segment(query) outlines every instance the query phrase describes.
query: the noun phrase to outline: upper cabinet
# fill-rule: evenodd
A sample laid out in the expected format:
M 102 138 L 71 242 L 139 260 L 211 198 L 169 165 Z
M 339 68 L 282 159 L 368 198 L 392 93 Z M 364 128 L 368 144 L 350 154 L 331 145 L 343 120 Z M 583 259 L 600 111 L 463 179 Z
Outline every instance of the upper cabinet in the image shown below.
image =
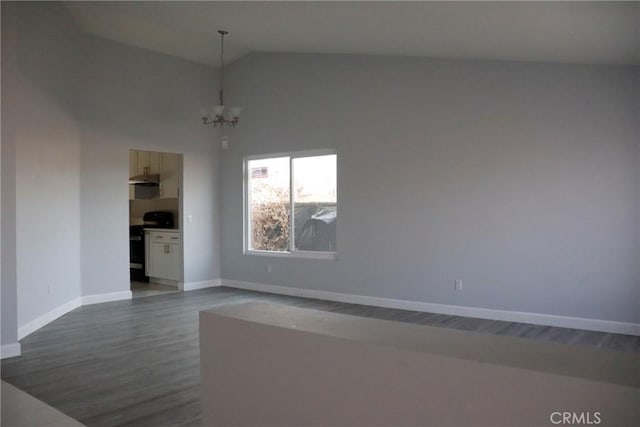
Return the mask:
M 161 163 L 160 176 L 160 198 L 179 198 L 180 176 L 180 155 L 172 153 L 161 153 L 160 159 Z
M 162 153 L 146 151 L 130 150 L 130 176 L 143 175 L 153 175 L 161 173 L 161 159 Z
M 164 153 L 147 151 L 129 150 L 129 177 L 140 175 L 159 175 L 160 181 L 159 198 L 179 198 L 179 191 L 181 178 L 181 155 L 173 153 Z M 129 185 L 129 196 L 130 200 L 135 199 L 134 185 Z

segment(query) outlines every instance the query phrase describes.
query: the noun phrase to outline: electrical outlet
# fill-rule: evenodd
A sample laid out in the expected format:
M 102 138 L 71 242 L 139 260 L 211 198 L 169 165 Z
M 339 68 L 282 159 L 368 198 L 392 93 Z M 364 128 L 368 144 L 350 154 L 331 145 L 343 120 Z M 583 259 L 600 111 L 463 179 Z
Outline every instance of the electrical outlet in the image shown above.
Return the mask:
M 221 147 L 223 150 L 227 150 L 229 147 L 229 137 L 225 135 L 226 136 L 222 136 L 221 141 Z
M 266 269 L 266 271 L 270 273 L 272 271 L 271 264 L 267 264 Z
M 463 281 L 458 279 L 454 281 L 454 287 L 455 291 L 461 291 L 463 287 Z

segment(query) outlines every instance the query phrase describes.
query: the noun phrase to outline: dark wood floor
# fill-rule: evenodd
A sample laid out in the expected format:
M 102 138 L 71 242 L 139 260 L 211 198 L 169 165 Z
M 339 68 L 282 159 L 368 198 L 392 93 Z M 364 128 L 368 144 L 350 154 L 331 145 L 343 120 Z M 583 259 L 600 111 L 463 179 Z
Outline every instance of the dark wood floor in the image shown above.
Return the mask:
M 80 307 L 21 340 L 23 356 L 2 361 L 2 379 L 8 382 L 89 426 L 201 426 L 199 394 L 198 312 L 217 305 L 248 301 L 263 300 L 341 313 L 436 326 L 585 346 L 592 346 L 628 352 L 640 352 L 640 341 L 638 337 L 461 317 L 373 307 L 253 292 L 222 287 L 182 293 L 176 293 Z

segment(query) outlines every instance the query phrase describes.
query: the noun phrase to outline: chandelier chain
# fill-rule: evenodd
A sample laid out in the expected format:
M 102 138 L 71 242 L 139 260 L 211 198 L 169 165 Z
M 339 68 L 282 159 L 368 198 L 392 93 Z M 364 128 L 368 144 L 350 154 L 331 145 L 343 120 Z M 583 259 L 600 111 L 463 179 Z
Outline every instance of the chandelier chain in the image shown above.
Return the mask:
M 224 36 L 229 32 L 222 30 L 217 30 L 221 35 L 221 39 L 220 62 L 220 88 L 219 97 L 220 105 L 224 105 L 223 93 L 224 71 Z

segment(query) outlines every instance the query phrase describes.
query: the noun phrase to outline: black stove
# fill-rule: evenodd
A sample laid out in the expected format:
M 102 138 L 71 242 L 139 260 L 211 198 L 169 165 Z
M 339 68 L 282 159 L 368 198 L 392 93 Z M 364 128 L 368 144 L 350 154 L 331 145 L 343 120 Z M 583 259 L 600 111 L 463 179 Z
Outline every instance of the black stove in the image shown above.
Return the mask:
M 146 268 L 145 255 L 145 251 L 144 228 L 173 228 L 174 224 L 173 216 L 171 212 L 159 211 L 152 211 L 144 214 L 143 219 L 144 225 L 131 225 L 129 234 L 130 236 L 130 281 L 148 282 L 149 280 L 145 273 Z

